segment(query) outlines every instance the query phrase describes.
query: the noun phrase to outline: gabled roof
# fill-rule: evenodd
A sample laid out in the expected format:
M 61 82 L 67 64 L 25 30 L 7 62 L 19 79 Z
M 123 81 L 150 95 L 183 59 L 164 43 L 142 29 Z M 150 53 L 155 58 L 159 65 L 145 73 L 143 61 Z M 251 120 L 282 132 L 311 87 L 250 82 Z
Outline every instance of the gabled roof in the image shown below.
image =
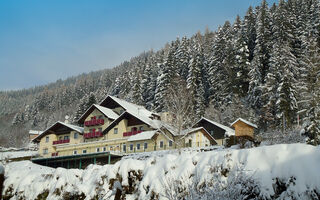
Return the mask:
M 198 127 L 196 128 L 186 129 L 181 132 L 183 136 L 186 136 L 191 133 L 201 130 L 203 130 L 206 136 L 212 140 L 217 143 L 215 139 L 210 135 L 204 127 Z
M 65 123 L 60 121 L 58 121 L 44 131 L 39 135 L 32 140 L 33 141 L 35 142 L 40 140 L 43 137 L 47 135 L 48 135 L 49 131 L 54 128 L 58 126 L 64 126 L 72 130 L 77 131 L 77 132 L 82 134 L 84 132 L 84 128 L 70 124 Z
M 89 116 L 92 111 L 96 108 L 97 109 L 106 117 L 113 120 L 119 117 L 119 115 L 112 110 L 108 108 L 95 104 L 94 104 L 90 106 L 80 118 L 79 117 L 78 123 L 81 124 L 83 123 L 87 116 Z
M 155 129 L 157 129 L 161 127 L 161 121 L 157 120 L 153 120 L 149 118 L 144 116 L 138 115 L 136 113 L 132 113 L 127 111 L 125 111 L 115 120 L 111 123 L 110 124 L 103 132 L 103 134 L 107 133 L 110 130 L 115 126 L 123 119 L 129 116 L 132 116 L 138 119 L 144 123 Z
M 246 124 L 252 127 L 257 128 L 259 127 L 257 125 L 250 122 L 244 119 L 240 118 L 239 118 L 232 123 L 231 124 L 232 127 L 236 122 L 241 121 Z
M 99 105 L 102 106 L 107 107 L 106 102 L 109 100 L 111 100 L 115 102 L 122 107 L 127 111 L 131 113 L 133 113 L 141 116 L 152 117 L 152 115 L 159 115 L 156 113 L 154 113 L 148 110 L 142 106 L 131 103 L 122 99 L 120 99 L 116 97 L 109 95 L 102 101 L 101 101 Z
M 135 135 L 129 137 L 127 141 L 132 142 L 132 141 L 136 141 L 147 140 L 152 139 L 152 138 L 157 132 L 157 130 L 153 130 L 151 131 L 145 131 Z
M 225 134 L 229 136 L 234 135 L 235 135 L 235 131 L 233 129 L 219 123 L 208 119 L 203 117 L 199 120 L 199 121 L 194 124 L 196 124 L 203 120 L 204 120 L 224 130 L 225 130 Z

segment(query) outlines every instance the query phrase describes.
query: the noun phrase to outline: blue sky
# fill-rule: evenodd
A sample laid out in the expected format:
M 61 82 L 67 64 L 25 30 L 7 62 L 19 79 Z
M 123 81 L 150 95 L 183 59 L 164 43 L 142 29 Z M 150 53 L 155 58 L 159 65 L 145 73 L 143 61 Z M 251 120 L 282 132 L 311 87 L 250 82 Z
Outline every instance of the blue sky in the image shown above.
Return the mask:
M 214 30 L 226 20 L 233 22 L 237 14 L 243 17 L 249 5 L 256 6 L 260 4 L 260 0 L 122 0 L 0 0 L 0 90 L 22 89 L 45 84 L 61 79 L 87 72 L 113 67 L 128 59 L 152 48 L 156 50 L 164 46 L 166 42 L 169 42 L 179 36 L 191 36 L 199 30 L 203 32 L 207 25 L 210 30 Z M 277 1 L 269 0 L 269 5 Z

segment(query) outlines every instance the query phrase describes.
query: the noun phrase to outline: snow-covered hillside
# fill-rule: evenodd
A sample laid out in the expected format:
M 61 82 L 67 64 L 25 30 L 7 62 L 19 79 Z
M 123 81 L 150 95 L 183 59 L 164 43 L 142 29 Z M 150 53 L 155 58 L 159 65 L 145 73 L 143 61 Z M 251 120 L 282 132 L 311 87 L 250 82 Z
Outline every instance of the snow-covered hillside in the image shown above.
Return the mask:
M 220 149 L 206 152 L 186 151 L 180 153 L 157 154 L 140 161 L 134 158 L 123 159 L 115 164 L 102 166 L 91 165 L 85 170 L 59 168 L 55 169 L 36 165 L 28 161 L 14 162 L 5 165 L 4 199 L 34 199 L 38 198 L 57 199 L 66 199 L 70 198 L 83 199 L 114 199 L 115 195 L 121 195 L 127 199 L 171 199 L 184 197 L 188 199 L 227 199 L 252 199 L 257 196 L 267 199 L 284 199 L 289 196 L 295 199 L 316 199 L 320 197 L 320 176 L 319 172 L 320 160 L 320 148 L 303 144 L 293 144 L 287 145 L 283 144 L 242 150 L 232 149 Z

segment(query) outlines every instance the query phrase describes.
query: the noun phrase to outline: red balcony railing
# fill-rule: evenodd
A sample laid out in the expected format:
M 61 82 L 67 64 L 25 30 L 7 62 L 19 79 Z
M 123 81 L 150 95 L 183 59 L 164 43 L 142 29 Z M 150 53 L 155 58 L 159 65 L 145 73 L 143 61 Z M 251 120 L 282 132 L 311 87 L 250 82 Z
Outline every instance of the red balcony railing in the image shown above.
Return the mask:
M 104 119 L 96 119 L 96 117 L 92 117 L 94 118 L 88 121 L 85 121 L 84 124 L 85 126 L 89 126 L 102 125 L 104 124 Z
M 58 156 L 58 152 L 54 152 L 56 153 L 52 153 L 52 157 L 57 156 Z
M 135 135 L 140 133 L 143 131 L 133 131 L 129 132 L 124 132 L 123 135 L 124 137 L 129 136 Z
M 98 131 L 99 132 L 85 133 L 84 132 L 84 137 L 85 139 L 94 138 L 103 137 L 103 136 L 102 132 Z
M 63 139 L 65 140 L 61 140 L 53 141 L 53 145 L 62 144 L 71 142 L 70 141 L 70 139 Z

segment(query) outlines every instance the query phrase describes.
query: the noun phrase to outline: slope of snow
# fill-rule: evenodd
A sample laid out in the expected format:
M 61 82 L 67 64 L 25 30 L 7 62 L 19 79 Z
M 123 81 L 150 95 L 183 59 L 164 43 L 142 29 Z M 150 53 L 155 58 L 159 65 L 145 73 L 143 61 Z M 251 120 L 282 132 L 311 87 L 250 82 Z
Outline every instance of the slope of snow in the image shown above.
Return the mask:
M 122 192 L 129 194 L 125 197 L 132 199 L 151 199 L 153 194 L 157 194 L 160 199 L 167 199 L 166 194 L 171 188 L 167 185 L 174 180 L 181 180 L 180 184 L 188 189 L 188 184 L 199 184 L 214 180 L 216 176 L 223 177 L 221 172 L 225 169 L 237 173 L 236 169 L 241 165 L 246 176 L 253 178 L 259 187 L 259 194 L 262 199 L 274 198 L 277 192 L 275 188 L 276 181 L 286 183 L 286 191 L 277 196 L 278 199 L 285 199 L 289 195 L 296 199 L 310 199 L 306 194 L 307 191 L 317 191 L 320 195 L 320 176 L 319 172 L 320 160 L 320 148 L 303 144 L 280 145 L 266 146 L 256 148 L 239 150 L 235 149 L 221 149 L 214 151 L 201 152 L 193 151 L 170 152 L 161 156 L 154 155 L 144 160 L 139 160 L 132 158 L 123 159 L 115 164 L 102 166 L 91 165 L 85 170 L 59 168 L 55 169 L 36 165 L 28 161 L 14 162 L 10 163 L 5 166 L 6 177 L 4 185 L 4 194 L 17 198 L 23 196 L 27 199 L 34 199 L 46 190 L 48 191 L 48 199 L 60 199 L 67 194 L 83 194 L 88 200 L 97 197 L 101 199 L 109 199 L 113 197 L 117 188 L 121 188 Z

